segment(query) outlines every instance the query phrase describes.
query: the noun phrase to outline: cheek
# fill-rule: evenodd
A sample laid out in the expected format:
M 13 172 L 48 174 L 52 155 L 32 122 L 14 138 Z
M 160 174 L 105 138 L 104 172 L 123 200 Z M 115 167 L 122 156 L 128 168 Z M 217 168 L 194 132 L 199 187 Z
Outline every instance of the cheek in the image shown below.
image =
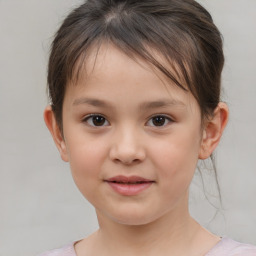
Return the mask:
M 102 141 L 93 140 L 89 138 L 77 138 L 77 139 L 73 137 L 72 140 L 67 140 L 67 148 L 68 152 L 71 171 L 75 182 L 80 190 L 84 192 L 83 190 L 87 189 L 90 184 L 94 184 L 100 181 L 100 174 L 102 165 L 106 156 L 107 151 L 106 147 Z
M 171 137 L 164 140 L 160 143 L 154 143 L 154 148 L 152 148 L 152 155 L 155 151 L 155 166 L 159 169 L 160 180 L 166 184 L 168 190 L 168 184 L 177 189 L 181 188 L 188 187 L 192 179 L 197 163 L 198 159 L 198 155 L 200 147 L 200 136 L 199 132 L 190 130 L 190 132 L 181 130 L 179 133 L 175 133 Z

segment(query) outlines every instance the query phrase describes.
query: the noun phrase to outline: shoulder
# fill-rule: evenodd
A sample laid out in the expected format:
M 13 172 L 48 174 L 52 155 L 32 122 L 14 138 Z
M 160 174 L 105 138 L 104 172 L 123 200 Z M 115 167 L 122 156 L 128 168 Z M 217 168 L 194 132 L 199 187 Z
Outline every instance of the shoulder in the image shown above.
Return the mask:
M 45 252 L 37 256 L 76 256 L 76 254 L 74 248 L 74 243 L 67 245 L 61 248 L 52 250 L 50 251 Z
M 223 238 L 210 252 L 205 255 L 208 256 L 256 256 L 256 246 L 255 246 L 248 244 L 241 243 L 233 240 L 229 238 Z

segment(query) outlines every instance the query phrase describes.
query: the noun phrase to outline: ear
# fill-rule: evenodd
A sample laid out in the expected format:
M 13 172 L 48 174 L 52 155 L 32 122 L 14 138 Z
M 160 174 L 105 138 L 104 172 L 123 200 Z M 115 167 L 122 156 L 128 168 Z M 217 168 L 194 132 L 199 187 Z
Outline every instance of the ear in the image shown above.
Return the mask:
M 56 119 L 51 107 L 52 106 L 47 106 L 44 111 L 44 120 L 49 130 L 58 149 L 60 153 L 61 157 L 63 161 L 68 162 L 68 157 L 66 144 L 60 129 L 56 121 Z
M 222 102 L 218 104 L 218 105 L 214 111 L 213 115 L 210 120 L 207 120 L 204 126 L 204 127 L 199 155 L 199 159 L 205 159 L 209 157 L 212 153 L 219 143 L 221 137 L 226 126 L 228 119 L 228 113 L 229 113 L 227 105 Z

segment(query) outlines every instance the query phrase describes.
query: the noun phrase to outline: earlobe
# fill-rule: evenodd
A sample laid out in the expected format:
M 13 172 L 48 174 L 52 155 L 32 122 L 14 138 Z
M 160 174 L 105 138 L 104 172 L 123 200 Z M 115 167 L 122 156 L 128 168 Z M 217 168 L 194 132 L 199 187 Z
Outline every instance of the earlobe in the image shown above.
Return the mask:
M 56 119 L 51 107 L 52 106 L 47 106 L 44 111 L 44 120 L 46 125 L 49 130 L 58 149 L 60 153 L 62 160 L 68 162 L 68 157 L 66 145 L 65 141 L 58 125 L 56 121 Z
M 206 122 L 204 128 L 202 136 L 201 146 L 199 154 L 199 159 L 205 159 L 209 157 L 217 146 L 218 145 L 222 135 L 225 127 L 226 127 L 228 119 L 228 113 L 229 113 L 227 105 L 222 102 L 218 104 L 218 105 L 214 111 L 212 118 Z

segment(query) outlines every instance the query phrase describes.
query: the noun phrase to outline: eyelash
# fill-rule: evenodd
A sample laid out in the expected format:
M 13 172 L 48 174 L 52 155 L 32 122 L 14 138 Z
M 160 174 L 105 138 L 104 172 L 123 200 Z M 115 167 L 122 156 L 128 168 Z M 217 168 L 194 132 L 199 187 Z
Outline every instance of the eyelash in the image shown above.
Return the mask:
M 95 127 L 99 127 L 108 126 L 109 124 L 109 123 L 105 117 L 103 115 L 99 114 L 89 114 L 91 115 L 87 115 L 82 121 L 86 123 L 90 126 Z M 103 119 L 104 123 L 107 122 L 107 124 L 103 125 L 96 125 L 92 122 L 94 121 L 93 118 L 98 118 L 98 117 Z
M 157 127 L 163 127 L 169 124 L 170 123 L 174 122 L 175 121 L 168 116 L 159 114 L 160 115 L 156 115 L 152 116 L 146 124 L 152 123 L 154 118 L 161 118 L 163 121 L 164 119 L 164 121 L 163 125 L 150 125 L 148 126 Z M 162 120 L 157 120 L 160 121 Z
M 100 114 L 91 114 L 87 116 L 86 116 L 82 121 L 86 123 L 90 126 L 95 127 L 101 127 L 108 126 L 110 125 L 109 121 L 102 115 Z M 147 126 L 156 127 L 163 127 L 172 122 L 175 122 L 169 116 L 158 114 L 160 115 L 155 115 L 150 118 L 146 123 Z M 98 120 L 93 120 L 93 118 L 101 118 L 101 121 L 104 122 L 99 124 L 101 125 L 97 125 L 94 123 L 93 122 Z M 153 123 L 153 119 L 160 118 L 160 119 L 154 121 L 160 122 L 160 125 L 154 125 Z M 164 121 L 164 122 L 162 125 L 161 122 Z M 98 121 L 100 121 L 99 119 Z

